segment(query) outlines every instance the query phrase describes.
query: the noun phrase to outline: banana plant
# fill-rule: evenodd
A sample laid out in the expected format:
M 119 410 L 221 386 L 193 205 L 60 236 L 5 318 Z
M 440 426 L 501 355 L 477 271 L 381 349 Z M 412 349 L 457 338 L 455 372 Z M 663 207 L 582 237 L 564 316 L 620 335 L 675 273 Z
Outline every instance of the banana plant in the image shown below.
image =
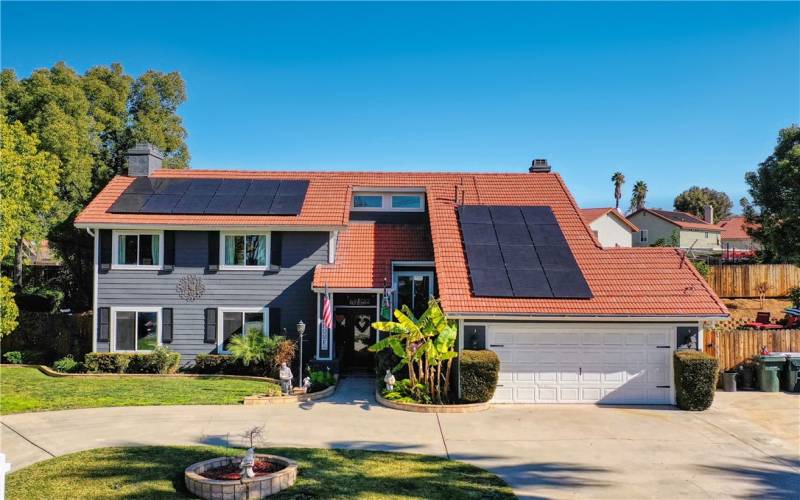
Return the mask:
M 431 298 L 428 304 L 428 309 L 417 319 L 407 305 L 393 312 L 397 322 L 377 322 L 372 325 L 376 330 L 387 332 L 390 336 L 378 342 L 368 349 L 374 353 L 388 348 L 401 360 L 394 368 L 395 373 L 404 366 L 408 366 L 410 386 L 414 388 L 417 396 L 421 396 L 420 392 L 424 390 L 428 398 L 438 403 L 449 402 L 450 375 L 452 370 L 452 360 L 457 357 L 454 347 L 457 334 L 455 324 L 447 319 L 436 300 Z

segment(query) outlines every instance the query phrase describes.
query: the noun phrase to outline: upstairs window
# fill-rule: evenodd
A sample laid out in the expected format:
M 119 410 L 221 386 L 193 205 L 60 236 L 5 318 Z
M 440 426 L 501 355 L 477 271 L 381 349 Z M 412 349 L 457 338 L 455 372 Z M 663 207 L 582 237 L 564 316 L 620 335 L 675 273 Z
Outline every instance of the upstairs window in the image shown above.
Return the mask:
M 353 194 L 352 203 L 352 210 L 357 211 L 387 211 L 410 212 L 420 212 L 424 211 L 424 193 L 419 192 L 385 193 L 357 193 Z
M 642 243 L 646 243 L 648 240 L 648 230 L 646 229 L 642 229 L 640 232 L 640 242 Z
M 242 234 L 223 234 L 223 238 L 220 239 L 222 262 L 221 269 L 265 269 L 268 265 L 269 234 Z
M 126 231 L 115 231 L 112 246 L 113 261 L 112 266 L 119 269 L 161 269 L 161 256 L 163 252 L 163 240 L 160 233 L 145 233 Z

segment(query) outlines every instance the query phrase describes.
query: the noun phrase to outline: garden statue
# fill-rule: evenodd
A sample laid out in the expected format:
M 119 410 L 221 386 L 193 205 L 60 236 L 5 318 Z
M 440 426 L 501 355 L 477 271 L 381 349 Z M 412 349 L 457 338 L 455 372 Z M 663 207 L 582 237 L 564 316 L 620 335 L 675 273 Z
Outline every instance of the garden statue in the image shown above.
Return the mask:
M 281 389 L 284 394 L 290 394 L 292 390 L 292 386 L 293 374 L 291 370 L 284 361 L 283 363 L 280 364 L 279 377 L 281 385 Z
M 240 466 L 241 470 L 241 475 L 244 479 L 244 477 L 251 478 L 255 477 L 255 473 L 253 469 L 255 462 L 255 457 L 254 448 L 250 447 L 247 451 L 244 457 L 241 462 Z
M 386 389 L 391 392 L 396 381 L 395 376 L 392 374 L 391 370 L 387 369 L 386 372 L 384 379 Z
M 302 384 L 302 388 L 304 393 L 308 393 L 309 390 L 311 386 L 311 381 L 310 377 L 306 376 L 303 380 Z

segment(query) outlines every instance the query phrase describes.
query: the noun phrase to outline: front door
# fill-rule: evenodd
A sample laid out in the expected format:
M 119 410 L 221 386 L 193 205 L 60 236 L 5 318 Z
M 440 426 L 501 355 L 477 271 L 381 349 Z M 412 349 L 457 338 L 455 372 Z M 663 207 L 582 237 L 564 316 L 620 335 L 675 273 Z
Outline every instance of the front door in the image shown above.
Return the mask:
M 340 307 L 335 310 L 336 327 L 335 334 L 340 353 L 343 353 L 343 369 L 348 370 L 372 370 L 373 354 L 368 349 L 376 340 L 376 333 L 371 325 L 376 319 L 376 312 L 374 307 L 366 308 Z

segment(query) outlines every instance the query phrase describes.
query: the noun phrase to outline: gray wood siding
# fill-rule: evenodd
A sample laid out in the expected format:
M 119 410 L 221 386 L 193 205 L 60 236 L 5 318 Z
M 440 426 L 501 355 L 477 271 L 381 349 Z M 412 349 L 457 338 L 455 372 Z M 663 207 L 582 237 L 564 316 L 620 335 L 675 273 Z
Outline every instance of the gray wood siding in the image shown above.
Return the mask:
M 230 307 L 277 307 L 281 309 L 281 326 L 270 325 L 270 333 L 280 332 L 285 327 L 290 337 L 296 337 L 295 324 L 302 319 L 307 325 L 304 346 L 304 357 L 308 358 L 315 352 L 316 296 L 310 289 L 315 265 L 328 263 L 328 232 L 282 232 L 282 259 L 280 272 L 265 275 L 263 271 L 235 271 L 221 270 L 214 274 L 206 274 L 208 255 L 207 233 L 199 231 L 180 231 L 175 233 L 175 267 L 172 273 L 132 270 L 111 270 L 107 273 L 98 275 L 97 307 L 149 306 L 173 308 L 173 340 L 169 347 L 181 354 L 184 363 L 192 360 L 196 354 L 214 352 L 217 345 L 204 343 L 204 312 L 205 308 Z M 204 282 L 205 292 L 198 300 L 188 302 L 180 298 L 176 288 L 180 278 L 189 274 L 197 274 Z M 97 351 L 108 351 L 109 343 L 98 343 Z

